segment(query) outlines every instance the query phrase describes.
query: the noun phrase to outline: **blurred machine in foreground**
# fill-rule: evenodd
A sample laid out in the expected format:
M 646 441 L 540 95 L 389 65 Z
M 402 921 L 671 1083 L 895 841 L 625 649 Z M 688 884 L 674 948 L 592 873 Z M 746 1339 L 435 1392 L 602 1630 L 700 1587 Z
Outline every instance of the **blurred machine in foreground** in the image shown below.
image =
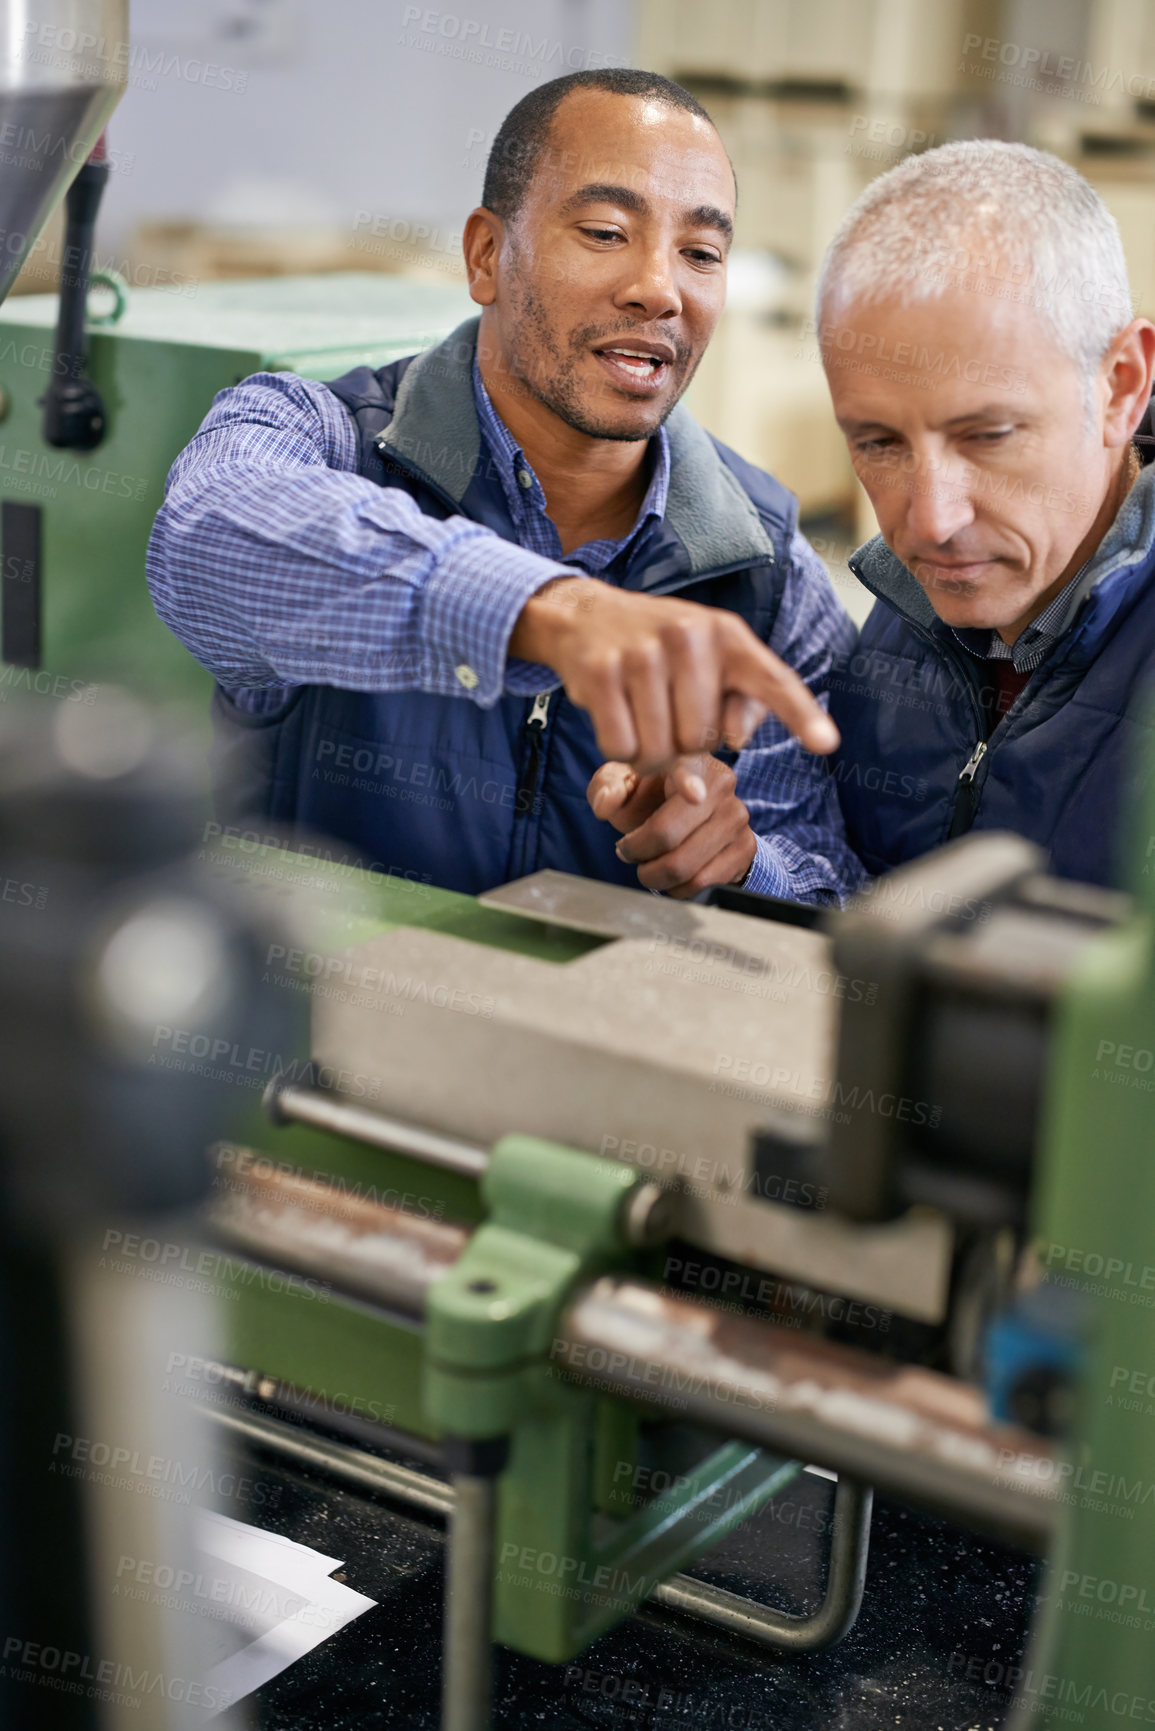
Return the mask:
M 0 1439 L 8 1471 L 7 1625 L 23 1659 L 7 1677 L 15 1725 L 129 1724 L 119 1702 L 60 1693 L 43 1656 L 181 1683 L 154 1723 L 181 1729 L 207 1704 L 193 1618 L 158 1594 L 117 1595 L 114 1566 L 190 1568 L 189 1507 L 132 1495 L 144 1461 L 178 1466 L 212 1506 L 219 1446 L 274 1456 L 449 1520 L 443 1726 L 486 1727 L 491 1640 L 557 1665 L 649 1601 L 773 1650 L 804 1656 L 852 1627 L 864 1587 L 872 1486 L 1048 1558 L 1031 1671 L 1092 1728 L 1151 1710 L 1155 1674 L 1142 1593 L 1155 1535 L 1144 1405 L 1121 1388 L 1151 1360 L 1151 1054 L 1155 1049 L 1153 899 L 1142 836 L 1155 833 L 1150 789 L 1137 833 L 1134 899 L 1047 878 L 1036 850 L 1008 835 L 973 836 L 884 879 L 846 915 L 813 915 L 730 891 L 694 906 L 546 872 L 473 900 L 221 830 L 188 861 L 197 802 L 135 704 L 107 712 L 63 704 L 9 712 L 0 799 L 3 1068 L 0 1091 L 8 1374 L 19 1395 Z M 839 1475 L 825 1600 L 798 1617 L 693 1579 L 683 1570 L 786 1489 L 807 1460 Z M 291 1024 L 311 997 L 311 1037 Z
M 209 1190 L 204 1144 L 231 1128 L 230 1103 L 201 1066 L 159 1067 L 155 1028 L 175 1024 L 199 1041 L 206 1029 L 291 1047 L 294 1006 L 261 990 L 261 957 L 282 929 L 191 858 L 202 829 L 199 757 L 131 699 L 105 692 L 93 704 L 13 702 L 0 715 L 0 1352 L 6 1396 L 0 1407 L 0 1618 L 5 1656 L 0 1676 L 0 1720 L 19 1731 L 139 1725 L 142 1698 L 160 1695 L 150 1725 L 172 1731 L 204 1722 L 205 1629 L 146 1596 L 143 1603 L 117 1590 L 118 1558 L 152 1558 L 173 1571 L 194 1556 L 196 1509 L 185 1486 L 196 1485 L 211 1504 L 221 1469 L 213 1442 L 192 1432 L 166 1372 L 171 1342 L 191 1330 L 216 1339 L 217 1315 L 206 1285 L 115 1254 L 116 1246 L 172 1243 Z

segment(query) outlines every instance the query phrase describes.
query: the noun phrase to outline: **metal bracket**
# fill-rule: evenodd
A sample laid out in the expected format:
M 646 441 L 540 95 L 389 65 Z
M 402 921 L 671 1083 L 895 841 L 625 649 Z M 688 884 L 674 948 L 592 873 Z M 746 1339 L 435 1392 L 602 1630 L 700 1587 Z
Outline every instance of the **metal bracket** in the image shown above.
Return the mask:
M 550 1340 L 566 1296 L 581 1276 L 620 1259 L 629 1245 L 629 1200 L 639 1189 L 639 1176 L 627 1166 L 513 1135 L 496 1145 L 480 1183 L 491 1217 L 474 1233 L 458 1261 L 429 1291 L 424 1400 L 430 1419 L 441 1429 L 451 1463 L 454 1498 L 448 1534 L 443 1662 L 442 1731 L 487 1731 L 490 1713 L 494 1603 L 506 1606 L 505 1575 L 497 1566 L 498 1532 L 508 1534 L 501 1553 L 524 1551 L 533 1524 L 524 1519 L 527 1505 L 576 1496 L 583 1516 L 588 1508 L 588 1487 L 565 1468 L 588 1454 L 593 1402 L 549 1382 Z M 501 1495 L 499 1473 L 507 1462 L 506 1438 L 515 1438 L 514 1467 Z M 534 1595 L 514 1590 L 516 1620 L 522 1621 Z M 544 1427 L 552 1444 L 543 1456 L 534 1446 Z
M 641 1174 L 619 1163 L 519 1136 L 496 1145 L 481 1183 L 491 1217 L 476 1231 L 455 1265 L 429 1289 L 424 1407 L 457 1462 L 449 1544 L 443 1731 L 477 1731 L 486 1724 L 491 1637 L 553 1663 L 566 1661 L 631 1612 L 684 1564 L 708 1550 L 797 1476 L 801 1466 L 746 1443 L 727 1442 L 685 1475 L 674 1498 L 650 1503 L 622 1520 L 599 1517 L 596 1461 L 617 1413 L 616 1404 L 558 1374 L 566 1369 L 559 1319 L 576 1283 L 628 1263 L 632 1245 L 650 1236 L 655 1199 Z M 479 1464 L 482 1444 L 508 1438 L 509 1470 Z M 557 1573 L 566 1592 L 542 1592 L 543 1579 Z M 843 1606 L 845 1570 L 836 1571 L 838 1603 Z

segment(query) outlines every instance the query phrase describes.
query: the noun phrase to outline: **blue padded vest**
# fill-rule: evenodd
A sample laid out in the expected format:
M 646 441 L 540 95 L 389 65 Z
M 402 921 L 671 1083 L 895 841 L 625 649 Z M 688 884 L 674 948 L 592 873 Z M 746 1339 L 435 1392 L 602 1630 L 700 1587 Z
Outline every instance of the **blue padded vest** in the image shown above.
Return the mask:
M 988 739 L 970 780 L 964 775 L 987 731 L 982 707 L 994 696 L 981 667 L 937 617 L 917 581 L 877 537 L 850 560 L 856 575 L 878 597 L 853 654 L 842 657 L 831 677 L 831 709 L 844 737 L 833 766 L 850 841 L 871 873 L 882 873 L 972 828 L 1012 830 L 1046 848 L 1057 876 L 1104 885 L 1121 884 L 1131 780 L 1152 757 L 1155 657 L 1155 470 L 1147 469 L 1135 483 L 1095 559 L 1103 567 L 1072 628 L 1058 640 Z

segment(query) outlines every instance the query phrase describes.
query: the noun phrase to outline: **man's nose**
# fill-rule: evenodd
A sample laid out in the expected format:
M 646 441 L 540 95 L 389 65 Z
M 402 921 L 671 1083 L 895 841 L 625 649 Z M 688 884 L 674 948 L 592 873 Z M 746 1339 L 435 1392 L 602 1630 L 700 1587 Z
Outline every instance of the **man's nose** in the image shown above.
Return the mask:
M 913 540 L 927 547 L 942 547 L 974 521 L 975 511 L 965 479 L 961 474 L 951 475 L 949 467 L 922 456 L 907 477 L 906 520 L 908 533 Z
M 677 285 L 674 264 L 665 249 L 655 248 L 639 253 L 629 261 L 632 267 L 624 277 L 615 296 L 615 305 L 643 315 L 647 319 L 676 316 L 682 311 L 682 300 Z

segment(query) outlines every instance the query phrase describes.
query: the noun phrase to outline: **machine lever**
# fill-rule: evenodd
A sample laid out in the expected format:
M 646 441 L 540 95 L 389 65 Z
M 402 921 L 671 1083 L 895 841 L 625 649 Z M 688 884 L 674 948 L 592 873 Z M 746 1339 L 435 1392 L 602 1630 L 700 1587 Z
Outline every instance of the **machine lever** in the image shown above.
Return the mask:
M 85 319 L 97 213 L 109 173 L 103 134 L 66 194 L 66 224 L 53 373 L 43 401 L 43 436 L 53 448 L 91 450 L 101 443 L 107 426 L 104 403 L 92 382 L 83 376 L 85 361 Z

